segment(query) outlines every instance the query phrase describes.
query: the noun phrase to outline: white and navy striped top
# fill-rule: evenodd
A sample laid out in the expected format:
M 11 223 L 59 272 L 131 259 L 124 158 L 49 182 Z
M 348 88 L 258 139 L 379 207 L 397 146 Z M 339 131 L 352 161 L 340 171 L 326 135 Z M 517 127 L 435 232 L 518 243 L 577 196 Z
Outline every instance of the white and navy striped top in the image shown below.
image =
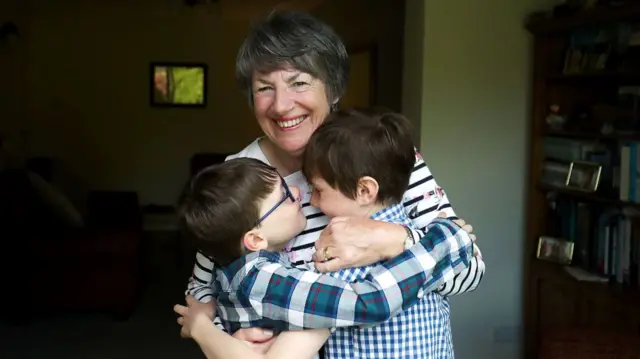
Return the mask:
M 437 185 L 435 180 L 419 153 L 416 151 L 416 162 L 410 180 L 409 186 L 404 195 L 403 204 L 415 227 L 424 230 L 427 224 L 433 220 L 442 211 L 446 212 L 449 218 L 456 218 L 455 214 L 443 189 Z M 329 218 L 318 209 L 310 205 L 311 194 L 309 185 L 303 174 L 299 171 L 284 178 L 288 185 L 298 187 L 302 196 L 302 208 L 307 220 L 307 226 L 303 232 L 291 241 L 286 250 L 289 255 L 291 263 L 298 267 L 304 267 L 310 265 L 312 256 L 314 252 L 314 244 L 320 233 L 329 222 Z M 186 293 L 191 295 L 201 302 L 209 302 L 213 297 L 211 284 L 213 279 L 212 273 L 214 265 L 210 258 L 198 252 L 196 256 L 196 262 Z M 480 253 L 471 262 L 469 268 L 456 276 L 453 281 L 448 282 L 437 291 L 442 295 L 449 296 L 472 291 L 477 288 L 485 272 L 485 266 Z M 259 146 L 259 138 L 238 153 L 230 156 L 226 160 L 241 157 L 255 158 L 269 164 L 269 162 Z M 217 317 L 215 323 L 219 323 Z

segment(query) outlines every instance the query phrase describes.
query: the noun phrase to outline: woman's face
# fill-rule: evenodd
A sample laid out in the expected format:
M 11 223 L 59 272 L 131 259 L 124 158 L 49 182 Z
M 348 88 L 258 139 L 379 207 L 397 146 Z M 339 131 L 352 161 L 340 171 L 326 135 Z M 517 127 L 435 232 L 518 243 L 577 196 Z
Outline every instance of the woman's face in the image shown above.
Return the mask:
M 268 74 L 254 73 L 252 86 L 255 115 L 263 131 L 273 144 L 290 154 L 295 156 L 301 154 L 307 144 L 310 137 L 327 116 L 330 108 L 324 83 L 308 74 L 292 69 L 286 70 L 276 70 Z

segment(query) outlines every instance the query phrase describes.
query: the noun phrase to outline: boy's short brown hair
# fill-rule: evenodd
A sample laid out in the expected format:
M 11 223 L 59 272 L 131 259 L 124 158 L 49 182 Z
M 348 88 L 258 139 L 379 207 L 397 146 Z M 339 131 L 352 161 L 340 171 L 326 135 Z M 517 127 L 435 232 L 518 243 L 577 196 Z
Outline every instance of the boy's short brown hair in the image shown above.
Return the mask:
M 322 178 L 332 187 L 351 199 L 355 199 L 359 179 L 365 176 L 370 176 L 378 182 L 379 189 L 377 201 L 382 204 L 388 205 L 401 202 L 408 185 L 415 161 L 415 153 L 409 121 L 400 114 L 380 108 L 362 109 L 341 110 L 331 113 L 311 137 L 305 151 L 303 161 L 303 172 L 309 181 L 315 176 Z
M 237 158 L 203 169 L 194 176 L 186 186 L 179 199 L 178 210 L 181 225 L 189 237 L 196 242 L 196 246 L 206 255 L 212 257 L 216 265 L 225 266 L 244 255 L 241 240 L 244 234 L 256 226 L 260 216 L 260 205 L 273 191 L 279 177 L 275 169 L 256 159 L 248 158 Z

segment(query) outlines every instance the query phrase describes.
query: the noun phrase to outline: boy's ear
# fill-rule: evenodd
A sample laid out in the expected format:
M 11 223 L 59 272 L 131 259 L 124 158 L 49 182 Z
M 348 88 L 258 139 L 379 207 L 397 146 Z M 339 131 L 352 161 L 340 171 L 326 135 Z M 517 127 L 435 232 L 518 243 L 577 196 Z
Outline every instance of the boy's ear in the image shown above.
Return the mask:
M 359 179 L 357 187 L 357 192 L 356 201 L 361 205 L 369 205 L 375 203 L 378 195 L 379 187 L 377 181 L 373 178 L 369 176 L 366 176 Z
M 254 252 L 254 251 L 263 250 L 267 248 L 268 242 L 261 234 L 257 229 L 252 229 L 243 236 L 242 242 L 243 246 L 248 250 Z

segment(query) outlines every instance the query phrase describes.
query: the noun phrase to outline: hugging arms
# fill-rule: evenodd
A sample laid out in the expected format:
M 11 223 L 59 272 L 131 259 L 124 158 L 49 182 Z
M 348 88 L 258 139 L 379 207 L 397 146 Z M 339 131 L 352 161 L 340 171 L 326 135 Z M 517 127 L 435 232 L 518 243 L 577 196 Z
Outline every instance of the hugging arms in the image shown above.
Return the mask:
M 329 276 L 302 270 L 296 270 L 273 261 L 277 254 L 268 252 L 249 254 L 240 274 L 243 279 L 237 293 L 220 293 L 218 306 L 232 321 L 227 327 L 231 332 L 240 327 L 254 324 L 287 331 L 278 336 L 266 357 L 288 358 L 311 357 L 330 333 L 326 330 L 295 331 L 303 329 L 332 328 L 346 326 L 374 324 L 385 321 L 419 301 L 425 293 L 437 288 L 468 266 L 473 255 L 473 243 L 470 235 L 452 222 L 438 218 L 429 224 L 427 233 L 412 247 L 394 258 L 374 267 L 364 280 L 351 283 Z M 244 351 L 243 358 L 261 357 L 244 344 L 230 337 L 212 324 L 208 313 L 194 303 L 194 299 L 188 299 L 189 308 L 178 306 L 175 310 L 183 316 L 182 323 L 187 328 L 209 358 L 229 359 L 238 357 Z M 256 312 L 248 317 L 244 314 Z M 232 273 L 235 279 L 238 273 Z

